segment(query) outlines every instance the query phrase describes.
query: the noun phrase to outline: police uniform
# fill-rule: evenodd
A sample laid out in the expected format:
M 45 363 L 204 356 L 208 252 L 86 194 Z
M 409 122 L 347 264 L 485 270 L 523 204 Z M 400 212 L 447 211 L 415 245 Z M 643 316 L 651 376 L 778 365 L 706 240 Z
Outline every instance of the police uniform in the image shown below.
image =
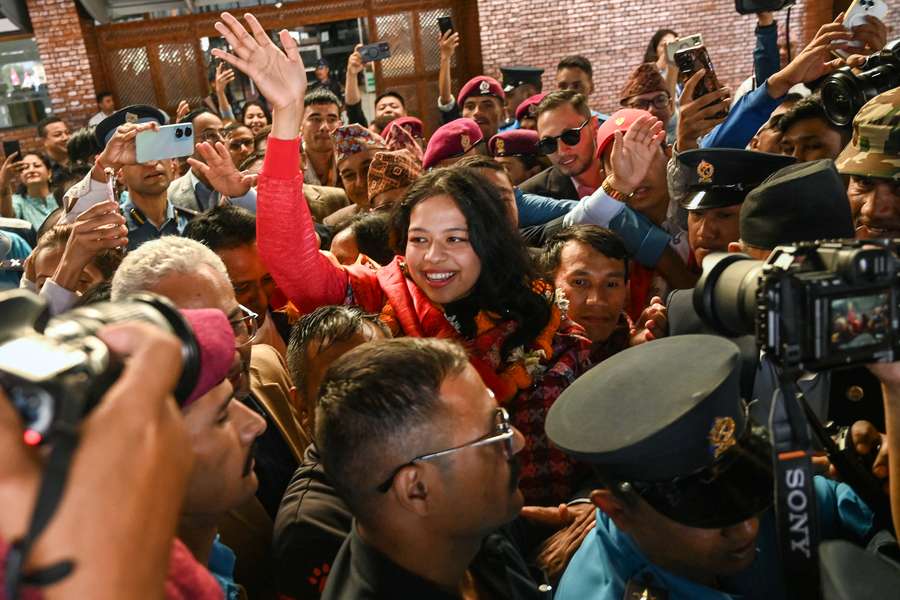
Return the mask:
M 666 338 L 624 350 L 596 366 L 565 389 L 547 415 L 546 432 L 553 443 L 569 454 L 594 466 L 601 487 L 613 488 L 624 504 L 639 497 L 656 513 L 683 526 L 701 529 L 721 529 L 761 516 L 755 558 L 748 568 L 732 576 L 718 578 L 717 590 L 674 573 L 650 561 L 636 541 L 599 509 L 596 524 L 572 559 L 559 584 L 556 600 L 639 600 L 729 600 L 735 598 L 777 600 L 786 597 L 778 556 L 771 505 L 773 496 L 772 449 L 766 432 L 749 418 L 739 392 L 739 351 L 728 339 L 700 334 Z M 816 477 L 822 537 L 864 537 L 872 529 L 872 514 L 848 486 Z
M 153 224 L 129 199 L 122 205 L 121 209 L 125 218 L 125 224 L 128 230 L 128 251 L 133 250 L 145 242 L 159 238 L 165 235 L 182 235 L 187 225 L 198 213 L 189 209 L 175 206 L 169 202 L 166 209 L 166 219 L 160 227 Z
M 522 67 L 500 67 L 503 83 L 503 90 L 505 94 L 509 94 L 521 85 L 532 85 L 539 93 L 542 88 L 542 76 L 545 70 L 533 67 L 524 66 Z M 507 121 L 500 124 L 499 132 L 518 129 L 520 125 L 518 118 L 511 115 Z M 517 113 L 518 107 L 509 107 L 513 114 Z

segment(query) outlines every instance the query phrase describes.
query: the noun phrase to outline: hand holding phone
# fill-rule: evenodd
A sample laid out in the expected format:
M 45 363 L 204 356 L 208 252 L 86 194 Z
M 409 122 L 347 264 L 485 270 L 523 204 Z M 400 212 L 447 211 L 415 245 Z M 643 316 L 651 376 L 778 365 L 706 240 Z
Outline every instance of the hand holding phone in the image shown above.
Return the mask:
M 695 88 L 691 100 L 696 99 L 718 90 L 722 87 L 716 76 L 713 66 L 706 47 L 702 45 L 683 49 L 675 53 L 675 62 L 679 70 L 681 82 L 684 83 L 700 70 L 705 70 L 706 73 Z M 718 114 L 715 116 L 723 116 Z
M 702 34 L 696 34 L 680 38 L 666 45 L 666 53 L 669 64 L 675 64 L 675 53 L 683 49 L 695 47 L 704 45 Z
M 443 16 L 438 18 L 438 24 L 440 32 L 442 37 L 449 31 L 453 31 L 453 25 L 451 17 L 447 16 Z
M 390 47 L 387 42 L 375 42 L 375 43 L 362 46 L 358 51 L 364 63 L 365 62 L 373 62 L 382 60 L 391 57 Z
M 141 163 L 178 157 L 191 156 L 194 152 L 194 131 L 191 123 L 181 123 L 159 127 L 157 131 L 145 131 L 138 133 L 135 139 L 136 155 L 136 162 Z

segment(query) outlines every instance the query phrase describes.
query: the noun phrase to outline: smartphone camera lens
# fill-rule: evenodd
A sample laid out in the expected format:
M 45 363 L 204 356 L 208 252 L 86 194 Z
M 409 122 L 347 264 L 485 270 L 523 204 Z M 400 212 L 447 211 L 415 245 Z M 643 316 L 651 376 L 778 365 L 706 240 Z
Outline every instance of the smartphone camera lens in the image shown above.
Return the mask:
M 175 137 L 177 138 L 181 138 L 183 135 L 183 131 L 180 129 L 176 129 L 175 132 Z
M 189 137 L 192 136 L 193 133 L 191 127 L 190 128 L 189 126 L 184 129 L 184 133 L 185 137 Z

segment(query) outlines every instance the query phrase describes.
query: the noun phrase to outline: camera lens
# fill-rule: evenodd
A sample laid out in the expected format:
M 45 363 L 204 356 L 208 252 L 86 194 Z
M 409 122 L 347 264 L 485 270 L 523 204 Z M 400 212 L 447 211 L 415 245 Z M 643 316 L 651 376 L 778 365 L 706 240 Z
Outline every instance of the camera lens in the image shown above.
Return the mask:
M 855 115 L 865 102 L 864 98 L 858 98 L 862 95 L 857 86 L 857 80 L 845 73 L 839 72 L 826 80 L 822 87 L 821 95 L 826 115 L 831 122 L 838 126 L 845 126 L 850 124 Z
M 765 261 L 753 260 L 746 255 L 718 253 L 705 258 L 703 262 L 703 273 L 694 289 L 694 307 L 703 321 L 719 333 L 730 336 L 751 334 L 755 332 L 757 295 L 760 274 Z
M 184 133 L 185 137 L 189 137 L 193 135 L 193 133 L 191 127 L 190 128 L 189 126 L 184 129 Z
M 183 131 L 180 129 L 176 129 L 175 132 L 175 137 L 177 138 L 181 138 L 183 135 Z

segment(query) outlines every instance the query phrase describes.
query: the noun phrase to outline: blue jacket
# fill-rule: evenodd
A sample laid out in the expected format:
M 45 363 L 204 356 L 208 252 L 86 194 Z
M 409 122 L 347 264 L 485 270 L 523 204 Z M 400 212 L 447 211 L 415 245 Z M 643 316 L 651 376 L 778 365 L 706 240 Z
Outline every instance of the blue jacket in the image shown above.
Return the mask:
M 744 149 L 763 124 L 767 122 L 775 108 L 780 105 L 782 98 L 774 99 L 769 95 L 767 83 L 763 83 L 759 87 L 740 98 L 736 104 L 732 107 L 725 121 L 717 126 L 700 141 L 700 148 L 727 148 Z
M 627 583 L 633 579 L 642 581 L 652 577 L 652 586 L 668 590 L 668 600 L 782 600 L 787 598 L 783 584 L 775 530 L 774 510 L 769 510 L 761 518 L 756 558 L 750 568 L 734 576 L 718 578 L 722 588 L 729 592 L 710 588 L 674 574 L 651 563 L 642 553 L 630 536 L 619 530 L 606 514 L 598 510 L 595 529 L 590 533 L 572 559 L 561 580 L 554 600 L 622 600 Z M 862 538 L 871 531 L 873 514 L 849 486 L 816 476 L 815 481 L 822 539 L 841 537 Z

